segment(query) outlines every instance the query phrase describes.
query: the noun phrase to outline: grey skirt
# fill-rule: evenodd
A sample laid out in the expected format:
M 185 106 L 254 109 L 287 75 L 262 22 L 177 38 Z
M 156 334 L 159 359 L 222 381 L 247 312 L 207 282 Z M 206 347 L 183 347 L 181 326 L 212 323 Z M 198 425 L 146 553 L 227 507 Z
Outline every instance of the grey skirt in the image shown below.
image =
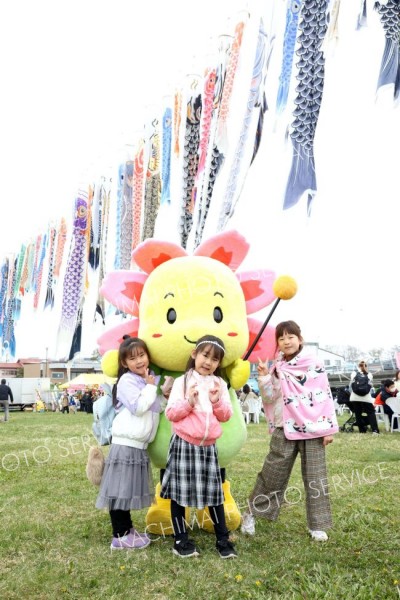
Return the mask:
M 110 452 L 105 462 L 105 466 L 96 503 L 96 509 L 120 510 L 141 509 L 150 506 L 154 500 L 154 488 L 148 454 L 145 450 L 115 444 L 111 444 Z

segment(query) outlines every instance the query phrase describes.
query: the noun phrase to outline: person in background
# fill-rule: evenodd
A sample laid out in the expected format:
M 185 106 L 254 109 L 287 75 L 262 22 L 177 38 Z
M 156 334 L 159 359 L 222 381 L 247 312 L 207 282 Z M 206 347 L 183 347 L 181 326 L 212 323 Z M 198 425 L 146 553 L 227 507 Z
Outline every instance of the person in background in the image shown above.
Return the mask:
M 84 411 L 88 414 L 92 414 L 93 412 L 93 393 L 91 389 L 87 389 L 82 398 L 82 404 L 84 407 Z
M 261 397 L 256 394 L 256 393 L 252 391 L 253 396 L 250 400 L 250 408 L 249 412 L 250 422 L 253 421 L 253 423 L 258 424 L 259 424 L 259 419 L 261 410 L 262 400 L 261 402 Z
M 61 403 L 62 407 L 61 412 L 64 413 L 69 413 L 69 398 L 68 393 L 69 392 L 65 391 L 62 396 Z
M 250 420 L 249 412 L 250 408 L 249 398 L 250 388 L 248 384 L 245 384 L 242 389 L 242 391 L 239 396 L 239 399 L 240 405 L 244 419 L 245 423 L 248 424 Z
M 397 390 L 400 391 L 400 370 L 397 370 L 395 375 L 394 384 Z
M 13 394 L 11 388 L 6 384 L 6 380 L 2 378 L 0 386 L 0 406 L 3 406 L 5 414 L 4 418 L 4 422 L 7 422 L 9 419 L 9 398 L 11 403 L 14 403 Z
M 258 399 L 257 395 L 253 392 L 250 386 L 246 383 L 243 387 L 243 390 L 240 396 L 240 401 L 242 409 L 246 424 L 251 422 L 253 416 L 253 422 L 256 422 L 254 415 L 256 408 L 256 402 Z
M 70 410 L 72 414 L 76 414 L 77 410 L 76 402 L 75 399 L 74 395 L 71 395 L 69 398 L 69 410 Z
M 382 382 L 382 390 L 380 394 L 380 399 L 383 405 L 383 410 L 386 415 L 388 415 L 390 424 L 392 424 L 392 417 L 394 413 L 393 409 L 387 404 L 387 399 L 394 397 L 398 394 L 398 391 L 393 380 L 387 379 Z M 393 429 L 398 429 L 398 420 L 395 418 L 393 422 Z
M 367 427 L 362 415 L 365 414 L 373 434 L 377 435 L 379 432 L 374 404 L 374 399 L 371 394 L 372 385 L 373 379 L 372 374 L 368 372 L 367 364 L 364 360 L 360 360 L 357 371 L 353 371 L 350 378 L 350 387 L 351 391 L 350 400 L 353 404 L 357 426 L 360 433 L 366 433 Z M 371 390 L 365 395 L 358 395 L 353 389 L 353 385 L 358 375 L 364 376 L 367 380 Z
M 52 391 L 51 394 L 51 410 L 52 412 L 56 412 L 58 405 L 58 394 L 56 391 Z

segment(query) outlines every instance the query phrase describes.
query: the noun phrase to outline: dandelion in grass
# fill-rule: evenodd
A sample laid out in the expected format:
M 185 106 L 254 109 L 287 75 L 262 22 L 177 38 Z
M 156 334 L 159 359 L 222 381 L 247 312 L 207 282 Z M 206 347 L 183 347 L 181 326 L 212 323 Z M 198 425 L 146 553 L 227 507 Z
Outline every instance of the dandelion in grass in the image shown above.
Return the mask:
M 243 576 L 240 574 L 239 574 L 235 576 L 235 580 L 238 582 L 241 582 L 243 580 Z
M 260 587 L 262 584 L 263 583 L 259 580 L 258 580 L 255 582 L 256 586 Z

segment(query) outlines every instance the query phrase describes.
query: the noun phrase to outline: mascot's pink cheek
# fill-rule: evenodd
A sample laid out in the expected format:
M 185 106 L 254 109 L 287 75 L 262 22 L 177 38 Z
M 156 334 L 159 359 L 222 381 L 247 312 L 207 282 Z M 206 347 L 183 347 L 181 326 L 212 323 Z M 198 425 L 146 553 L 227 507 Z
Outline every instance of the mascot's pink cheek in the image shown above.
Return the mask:
M 162 337 L 162 334 L 158 333 L 156 333 L 151 336 L 154 338 Z
M 230 332 L 226 335 L 233 337 L 237 336 L 238 334 L 235 332 Z

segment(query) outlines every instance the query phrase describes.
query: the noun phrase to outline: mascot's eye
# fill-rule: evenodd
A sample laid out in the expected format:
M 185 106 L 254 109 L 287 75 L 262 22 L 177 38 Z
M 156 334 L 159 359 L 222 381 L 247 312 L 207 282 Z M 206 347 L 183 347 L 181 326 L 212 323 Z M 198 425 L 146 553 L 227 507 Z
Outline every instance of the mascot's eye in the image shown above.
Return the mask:
M 167 313 L 167 319 L 168 323 L 173 324 L 176 320 L 177 319 L 177 315 L 175 309 L 171 308 L 170 308 Z
M 219 323 L 222 322 L 223 318 L 223 314 L 221 309 L 219 308 L 221 307 L 215 307 L 213 313 L 213 317 L 215 321 L 215 322 Z

